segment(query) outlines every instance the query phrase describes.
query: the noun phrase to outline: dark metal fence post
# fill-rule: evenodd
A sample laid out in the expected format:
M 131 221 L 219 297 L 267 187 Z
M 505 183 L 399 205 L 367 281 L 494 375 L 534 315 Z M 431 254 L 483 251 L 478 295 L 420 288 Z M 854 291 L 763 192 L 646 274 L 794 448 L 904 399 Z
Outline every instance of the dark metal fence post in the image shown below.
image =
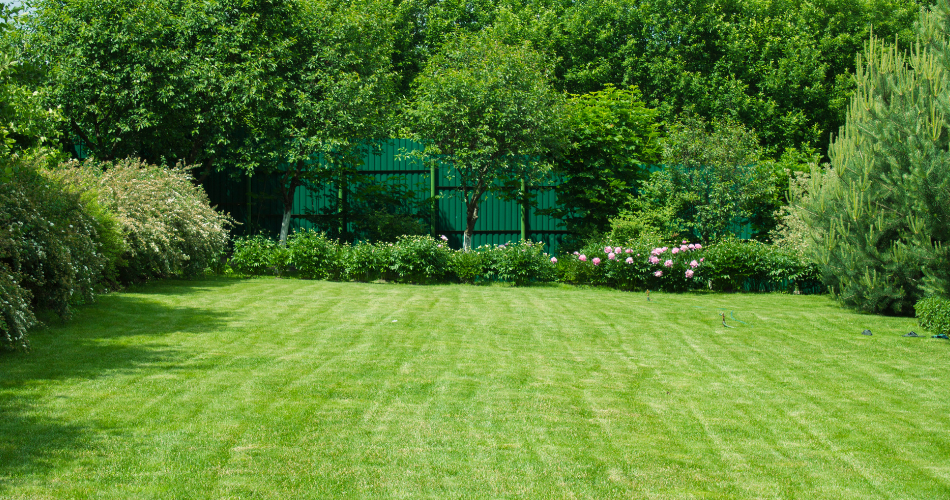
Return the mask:
M 526 181 L 522 177 L 521 182 L 521 208 L 520 212 L 521 234 L 521 240 L 526 241 L 528 237 L 529 198 Z

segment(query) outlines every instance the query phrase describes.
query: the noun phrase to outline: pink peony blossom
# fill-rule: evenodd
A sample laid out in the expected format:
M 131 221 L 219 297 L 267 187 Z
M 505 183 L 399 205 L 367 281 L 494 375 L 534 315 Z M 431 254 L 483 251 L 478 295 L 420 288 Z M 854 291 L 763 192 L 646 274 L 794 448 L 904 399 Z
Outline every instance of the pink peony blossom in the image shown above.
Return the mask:
M 551 262 L 556 264 L 557 262 L 557 261 L 556 257 L 551 257 Z
M 692 260 L 689 264 L 691 268 L 695 268 L 699 266 L 699 264 L 696 260 Z
M 683 240 L 682 243 L 684 244 L 688 243 L 688 240 Z
M 440 244 L 436 246 L 439 248 L 442 248 L 443 246 L 444 245 Z
M 573 251 L 573 255 L 578 256 L 579 254 L 578 250 L 577 252 L 576 250 L 574 253 Z
M 445 235 L 441 235 L 440 238 L 444 241 L 448 241 L 448 239 Z
M 696 245 L 694 244 L 689 244 L 688 247 L 691 251 L 692 250 L 696 249 Z
M 632 257 L 628 257 L 625 261 L 628 264 L 632 264 L 634 261 Z
M 687 252 L 689 248 L 685 245 L 682 245 L 679 247 L 680 251 Z
M 593 262 L 595 266 L 598 265 L 602 261 L 600 260 L 602 259 L 594 257 Z
M 659 259 L 658 257 L 654 255 L 649 258 L 649 262 L 652 264 L 656 264 L 659 263 Z
M 579 257 L 579 260 L 582 262 L 586 262 L 587 260 L 587 259 L 586 255 L 581 254 Z
M 608 254 L 612 252 L 612 247 L 608 246 L 604 248 L 604 253 L 606 253 Z
M 701 258 L 700 261 L 700 263 L 704 262 L 704 258 Z
M 625 253 L 629 254 L 633 253 L 633 249 L 629 249 L 629 248 L 625 250 Z
M 700 250 L 702 249 L 702 245 L 697 243 L 695 246 L 695 250 Z
M 608 254 L 608 259 L 611 260 L 615 260 L 616 256 L 616 254 L 612 252 Z
M 661 270 L 659 270 L 654 273 L 654 276 L 659 277 L 661 277 L 663 275 L 663 271 Z
M 672 267 L 673 263 L 673 261 L 671 260 L 667 260 L 664 262 L 664 266 L 667 267 Z
M 691 269 L 689 269 L 685 271 L 685 274 L 686 278 L 692 278 L 694 274 L 694 271 Z
M 671 252 L 675 255 L 675 254 L 679 253 L 680 249 L 676 247 L 674 247 Z

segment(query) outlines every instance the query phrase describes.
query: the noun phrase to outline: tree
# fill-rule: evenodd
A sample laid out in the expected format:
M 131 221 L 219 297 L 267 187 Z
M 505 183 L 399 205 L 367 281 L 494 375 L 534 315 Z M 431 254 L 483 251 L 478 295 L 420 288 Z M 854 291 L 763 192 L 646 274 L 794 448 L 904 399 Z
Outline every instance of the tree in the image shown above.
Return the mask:
M 688 115 L 670 127 L 669 135 L 663 142 L 663 161 L 665 168 L 652 173 L 649 180 L 643 184 L 638 197 L 633 204 L 633 211 L 662 233 L 690 233 L 705 242 L 712 241 L 734 231 L 736 225 L 750 220 L 758 213 L 772 214 L 777 207 L 783 188 L 787 188 L 788 173 L 784 169 L 784 164 L 767 159 L 755 133 L 737 122 L 720 120 L 710 124 L 696 116 Z M 759 231 L 766 234 L 774 223 Z
M 561 106 L 559 97 L 548 83 L 549 71 L 541 55 L 526 45 L 505 45 L 496 38 L 490 29 L 477 34 L 457 34 L 448 40 L 440 53 L 431 59 L 415 83 L 412 101 L 405 113 L 410 126 L 410 136 L 425 145 L 423 157 L 448 164 L 460 182 L 463 200 L 466 206 L 466 229 L 464 235 L 464 249 L 470 249 L 479 206 L 484 194 L 505 181 L 511 186 L 520 179 L 531 181 L 546 170 L 543 157 L 556 148 L 560 135 Z
M 13 56 L 9 47 L 10 41 L 8 36 L 19 9 L 0 4 L 0 65 L 0 164 L 5 163 L 13 155 L 21 155 L 32 149 L 35 154 L 41 148 L 55 140 L 57 134 L 56 125 L 61 118 L 59 110 L 45 107 L 42 95 L 32 88 L 36 74 L 33 68 Z M 0 165 L 0 180 L 9 180 L 15 162 L 4 166 Z
M 814 171 L 808 195 L 798 206 L 811 230 L 810 254 L 820 265 L 823 281 L 843 304 L 870 312 L 912 314 L 915 302 L 927 294 L 944 295 L 950 294 L 950 120 L 950 103 L 947 99 L 947 86 L 950 81 L 950 6 L 946 0 L 938 0 L 934 9 L 922 8 L 918 17 L 916 43 L 906 52 L 880 39 L 872 39 L 857 60 L 857 90 L 849 105 L 846 122 L 830 147 L 831 166 L 826 171 Z
M 629 89 L 618 89 L 608 85 L 604 90 L 571 97 L 566 106 L 568 148 L 556 163 L 555 172 L 562 178 L 556 188 L 558 207 L 547 212 L 564 221 L 569 231 L 580 235 L 609 230 L 609 218 L 616 216 L 632 200 L 635 186 L 649 175 L 643 163 L 655 163 L 660 157 L 659 133 L 655 110 L 646 107 L 640 99 L 639 90 L 634 87 Z
M 254 19 L 271 10 L 271 1 L 212 0 L 199 2 L 188 0 L 38 0 L 22 19 L 13 40 L 19 57 L 43 71 L 38 87 L 47 107 L 61 110 L 65 119 L 63 130 L 67 148 L 81 146 L 88 154 L 104 161 L 136 156 L 152 163 L 203 165 L 205 172 L 221 168 L 237 124 L 236 89 L 241 89 L 255 66 L 241 56 L 255 42 Z
M 277 175 L 284 211 L 280 233 L 281 244 L 285 243 L 290 224 L 295 193 L 300 186 L 337 182 L 344 183 L 364 154 L 388 129 L 387 119 L 392 92 L 391 55 L 393 43 L 389 21 L 391 4 L 374 0 L 351 2 L 339 0 L 272 0 L 270 9 L 253 19 L 255 25 L 247 31 L 255 34 L 256 43 L 241 55 L 246 66 L 255 68 L 242 74 L 245 81 L 237 98 L 242 104 L 240 112 L 246 136 L 239 146 L 240 166 L 250 172 Z

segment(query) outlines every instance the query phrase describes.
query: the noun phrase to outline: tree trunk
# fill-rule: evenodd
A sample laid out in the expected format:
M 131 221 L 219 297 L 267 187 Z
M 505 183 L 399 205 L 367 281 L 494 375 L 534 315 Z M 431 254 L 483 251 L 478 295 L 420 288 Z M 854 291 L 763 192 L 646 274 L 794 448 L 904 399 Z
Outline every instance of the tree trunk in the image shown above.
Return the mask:
M 466 252 L 470 251 L 472 246 L 472 240 L 475 226 L 478 216 L 478 199 L 476 198 L 473 202 L 468 204 L 467 209 L 466 228 L 463 239 L 463 250 Z
M 290 205 L 285 204 L 284 208 L 284 212 L 281 225 L 280 234 L 280 246 L 282 247 L 286 246 L 286 241 L 288 233 L 293 209 L 292 204 Z

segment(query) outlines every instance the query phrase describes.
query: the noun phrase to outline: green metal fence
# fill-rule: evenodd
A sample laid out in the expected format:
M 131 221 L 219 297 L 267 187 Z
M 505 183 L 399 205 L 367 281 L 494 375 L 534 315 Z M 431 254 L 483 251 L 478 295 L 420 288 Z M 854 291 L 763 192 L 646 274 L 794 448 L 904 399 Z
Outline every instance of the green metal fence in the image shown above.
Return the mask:
M 419 216 L 433 235 L 446 235 L 452 248 L 460 248 L 466 224 L 466 212 L 458 179 L 451 177 L 451 170 L 445 165 L 430 167 L 415 158 L 407 158 L 406 153 L 421 150 L 422 144 L 402 139 L 391 139 L 381 143 L 378 151 L 367 153 L 358 169 L 370 182 L 378 185 L 399 186 L 409 204 L 426 205 L 426 213 Z M 547 252 L 556 253 L 562 240 L 568 234 L 558 218 L 537 214 L 539 210 L 553 208 L 557 203 L 555 189 L 557 180 L 553 177 L 542 185 L 525 186 L 533 203 L 522 207 L 518 202 L 501 199 L 490 191 L 481 201 L 472 246 L 506 243 L 524 238 L 544 242 Z M 237 236 L 262 232 L 272 235 L 278 234 L 284 208 L 278 197 L 279 189 L 276 178 L 260 174 L 235 178 L 231 174 L 219 172 L 208 177 L 204 184 L 212 203 L 242 223 L 234 232 Z M 295 196 L 290 230 L 316 227 L 314 221 L 318 214 L 331 214 L 347 201 L 341 198 L 340 185 L 325 185 L 298 189 Z M 733 224 L 732 230 L 739 238 L 751 238 L 751 227 L 745 223 Z M 353 224 L 341 219 L 343 233 L 353 232 Z M 651 172 L 665 167 L 658 165 L 642 165 Z M 356 191 L 367 185 L 348 186 Z M 426 202 L 437 199 L 435 205 Z
M 423 219 L 433 235 L 447 235 L 451 246 L 461 248 L 466 219 L 466 212 L 458 181 L 446 166 L 428 167 L 416 158 L 406 159 L 403 153 L 421 150 L 422 145 L 408 140 L 394 139 L 383 142 L 378 153 L 368 152 L 358 170 L 374 183 L 401 186 L 403 192 L 412 197 L 408 202 L 422 204 L 434 198 L 438 201 Z M 556 218 L 536 213 L 538 209 L 552 208 L 556 202 L 553 180 L 543 185 L 526 185 L 533 202 L 533 208 L 523 207 L 516 201 L 504 200 L 490 192 L 482 200 L 473 238 L 473 245 L 500 244 L 525 238 L 545 243 L 548 252 L 556 252 L 561 240 L 567 233 Z M 266 234 L 277 235 L 284 208 L 278 197 L 277 178 L 259 174 L 237 178 L 226 172 L 218 172 L 209 176 L 203 183 L 212 203 L 242 223 L 234 233 L 240 235 L 262 231 Z M 340 185 L 327 185 L 298 189 L 295 195 L 290 230 L 315 227 L 314 215 L 331 213 L 341 205 Z M 348 231 L 352 231 L 352 224 L 344 222 Z

